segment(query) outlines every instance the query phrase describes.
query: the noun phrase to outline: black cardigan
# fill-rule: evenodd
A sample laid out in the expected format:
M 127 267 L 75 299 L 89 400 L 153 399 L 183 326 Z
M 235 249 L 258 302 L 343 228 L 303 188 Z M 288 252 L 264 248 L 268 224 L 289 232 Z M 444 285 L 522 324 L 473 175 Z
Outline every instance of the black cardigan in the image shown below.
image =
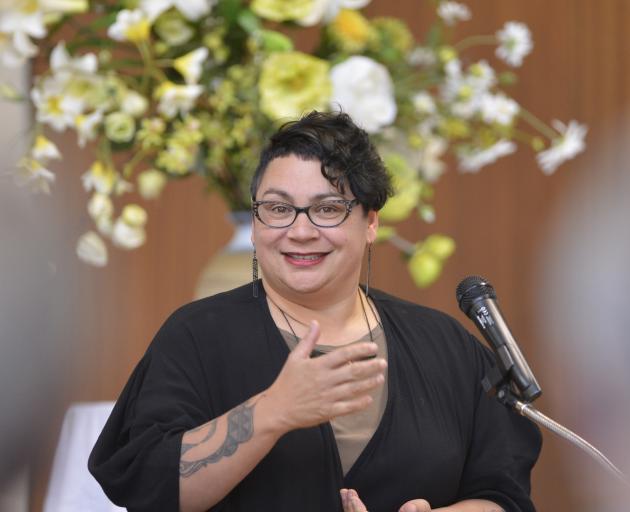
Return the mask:
M 530 499 L 530 472 L 541 448 L 539 429 L 484 394 L 480 382 L 493 355 L 448 315 L 370 290 L 385 330 L 388 353 L 388 400 L 380 426 L 344 479 L 330 423 L 286 433 L 246 478 L 211 511 L 281 511 L 324 512 L 342 511 L 338 490 L 343 487 L 356 489 L 370 512 L 393 512 L 409 499 L 424 498 L 435 508 L 469 498 L 492 500 L 509 512 L 535 510 Z M 89 469 L 113 502 L 134 511 L 178 511 L 180 445 L 183 433 L 222 414 L 273 384 L 289 351 L 270 314 L 261 284 L 258 298 L 253 298 L 250 285 L 188 304 L 174 313 L 163 325 L 127 383 L 89 458 Z

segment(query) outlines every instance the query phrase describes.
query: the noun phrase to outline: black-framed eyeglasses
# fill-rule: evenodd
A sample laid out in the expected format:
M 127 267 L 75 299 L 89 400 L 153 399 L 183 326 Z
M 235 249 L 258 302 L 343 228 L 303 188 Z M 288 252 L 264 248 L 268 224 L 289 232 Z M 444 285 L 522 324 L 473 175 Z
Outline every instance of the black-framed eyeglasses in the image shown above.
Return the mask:
M 312 224 L 318 227 L 325 228 L 329 228 L 338 226 L 346 220 L 352 211 L 354 205 L 359 204 L 358 199 L 336 199 L 323 201 L 304 207 L 299 207 L 285 202 L 269 200 L 265 201 L 257 201 L 253 202 L 252 207 L 253 212 L 257 219 L 268 227 L 275 228 L 285 228 L 293 225 L 299 213 L 305 213 Z

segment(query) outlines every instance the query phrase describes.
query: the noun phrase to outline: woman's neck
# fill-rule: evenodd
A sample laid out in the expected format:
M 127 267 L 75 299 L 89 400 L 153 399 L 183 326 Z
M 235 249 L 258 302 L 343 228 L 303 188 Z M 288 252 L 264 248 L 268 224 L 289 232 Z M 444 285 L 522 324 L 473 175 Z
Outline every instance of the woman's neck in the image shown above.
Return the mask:
M 367 333 L 368 327 L 372 329 L 377 325 L 377 321 L 365 297 L 359 296 L 364 293 L 357 287 L 343 294 L 338 294 L 335 298 L 325 302 L 320 300 L 316 301 L 290 300 L 276 291 L 265 282 L 265 288 L 271 313 L 277 326 L 281 329 L 291 332 L 292 331 L 300 338 L 306 334 L 310 321 L 315 320 L 320 324 L 321 334 L 318 343 L 330 345 L 338 345 L 354 341 Z

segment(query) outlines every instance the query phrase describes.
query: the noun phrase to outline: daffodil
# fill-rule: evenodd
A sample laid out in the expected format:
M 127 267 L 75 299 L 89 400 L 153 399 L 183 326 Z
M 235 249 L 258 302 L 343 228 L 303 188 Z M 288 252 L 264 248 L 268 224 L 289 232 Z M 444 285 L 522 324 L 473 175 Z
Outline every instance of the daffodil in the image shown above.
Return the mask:
M 83 148 L 87 142 L 96 139 L 98 129 L 102 122 L 103 118 L 103 113 L 101 110 L 97 110 L 89 114 L 81 114 L 75 117 L 75 126 L 78 137 L 78 143 L 79 147 Z
M 94 190 L 99 193 L 109 195 L 114 191 L 118 177 L 118 173 L 110 166 L 106 165 L 102 162 L 97 160 L 92 165 L 87 172 L 81 176 L 84 188 L 87 192 Z
M 209 51 L 207 48 L 202 47 L 192 51 L 176 59 L 175 60 L 173 66 L 184 78 L 187 84 L 194 84 L 198 82 L 202 72 L 202 66 L 208 57 Z
M 55 144 L 43 135 L 38 135 L 35 139 L 35 141 L 31 150 L 31 156 L 35 159 L 41 162 L 45 162 L 52 159 L 61 159 L 61 154 Z
M 115 23 L 108 28 L 108 36 L 118 41 L 129 41 L 135 43 L 139 43 L 148 39 L 150 31 L 150 21 L 148 16 L 141 9 L 129 10 L 123 9 L 117 14 Z
M 261 110 L 272 120 L 294 118 L 310 110 L 326 108 L 329 101 L 332 87 L 328 74 L 329 66 L 327 62 L 312 56 L 298 52 L 272 53 L 263 63 L 259 86 Z
M 31 98 L 36 108 L 36 121 L 47 124 L 57 131 L 63 131 L 68 127 L 73 126 L 75 118 L 82 113 L 84 107 L 84 103 L 81 99 L 71 95 L 66 94 L 62 84 L 50 77 L 45 79 L 31 91 Z
M 167 81 L 161 83 L 155 92 L 155 96 L 159 100 L 158 111 L 168 118 L 174 117 L 179 113 L 184 114 L 190 111 L 193 107 L 198 97 L 203 93 L 203 86 L 194 84 L 184 85 L 174 84 L 173 82 Z
M 50 193 L 50 186 L 55 180 L 55 175 L 49 170 L 39 161 L 33 158 L 27 157 L 22 159 L 18 163 L 18 168 L 14 176 L 14 178 L 18 186 L 25 186 L 35 193 Z

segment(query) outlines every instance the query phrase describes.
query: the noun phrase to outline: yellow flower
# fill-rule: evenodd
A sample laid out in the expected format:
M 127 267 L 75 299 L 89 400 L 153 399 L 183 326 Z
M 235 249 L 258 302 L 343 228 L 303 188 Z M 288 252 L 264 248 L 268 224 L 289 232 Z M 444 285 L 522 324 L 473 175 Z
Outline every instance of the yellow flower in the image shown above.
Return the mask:
M 307 111 L 315 109 L 326 109 L 333 88 L 329 78 L 329 64 L 325 61 L 300 52 L 284 52 L 271 54 L 263 63 L 259 86 L 261 109 L 268 117 L 274 120 L 281 118 L 295 118 Z
M 296 20 L 305 17 L 311 13 L 315 4 L 315 0 L 253 0 L 250 7 L 254 13 L 263 18 L 274 21 L 285 21 Z
M 50 159 L 61 159 L 61 154 L 55 144 L 43 135 L 38 135 L 35 140 L 34 144 L 31 151 L 31 155 L 37 160 L 41 162 L 46 161 Z
M 423 186 L 422 181 L 418 179 L 416 172 L 411 168 L 403 157 L 397 154 L 391 153 L 384 156 L 384 161 L 392 180 L 394 191 L 394 195 L 390 197 L 384 206 L 379 212 L 379 218 L 386 222 L 398 222 L 407 218 L 413 209 L 417 206 Z
M 167 182 L 167 176 L 162 172 L 155 169 L 150 169 L 142 172 L 138 177 L 138 189 L 141 196 L 145 199 L 157 199 Z
M 82 175 L 83 186 L 86 191 L 94 190 L 102 194 L 108 195 L 112 193 L 118 179 L 118 176 L 115 170 L 110 166 L 106 165 L 102 162 L 97 160 L 92 165 L 88 171 Z
M 140 9 L 132 10 L 125 9 L 118 12 L 115 23 L 109 27 L 108 34 L 111 38 L 120 41 L 129 41 L 134 43 L 138 43 L 148 39 L 150 31 L 150 22 L 147 16 Z
M 415 284 L 421 288 L 425 288 L 434 282 L 441 274 L 443 266 L 443 262 L 433 254 L 422 249 L 415 252 L 408 262 L 408 269 Z
M 342 9 L 332 23 L 328 26 L 329 34 L 342 51 L 353 53 L 362 51 L 374 37 L 375 34 L 368 20 L 357 11 L 349 9 Z
M 202 73 L 202 68 L 204 61 L 208 58 L 209 50 L 206 48 L 200 47 L 174 60 L 173 66 L 185 79 L 186 83 L 191 84 L 197 83 Z
M 401 20 L 389 17 L 380 17 L 372 19 L 372 26 L 378 35 L 374 40 L 374 44 L 394 49 L 400 54 L 404 54 L 408 52 L 412 49 L 414 42 L 413 36 L 406 24 Z M 375 52 L 381 50 L 381 48 L 373 48 Z
M 190 171 L 195 161 L 196 152 L 196 148 L 190 148 L 172 141 L 167 144 L 167 147 L 158 154 L 156 160 L 156 165 L 170 173 L 177 175 L 185 175 Z
M 140 206 L 136 204 L 127 204 L 124 208 L 121 214 L 121 219 L 127 224 L 132 227 L 142 227 L 146 224 L 148 216 L 145 210 Z

